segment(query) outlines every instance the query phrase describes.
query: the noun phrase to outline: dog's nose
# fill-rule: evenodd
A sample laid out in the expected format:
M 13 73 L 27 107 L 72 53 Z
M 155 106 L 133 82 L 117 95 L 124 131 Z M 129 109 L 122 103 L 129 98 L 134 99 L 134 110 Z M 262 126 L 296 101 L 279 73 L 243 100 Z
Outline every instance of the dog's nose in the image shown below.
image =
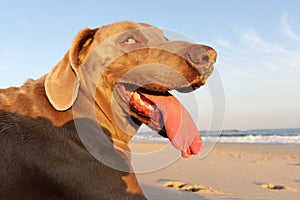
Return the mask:
M 187 50 L 186 57 L 190 64 L 196 68 L 198 70 L 202 70 L 200 71 L 206 70 L 210 68 L 212 64 L 216 62 L 216 58 L 217 54 L 216 51 L 212 48 L 211 47 L 197 44 L 193 44 L 195 45 L 191 45 Z

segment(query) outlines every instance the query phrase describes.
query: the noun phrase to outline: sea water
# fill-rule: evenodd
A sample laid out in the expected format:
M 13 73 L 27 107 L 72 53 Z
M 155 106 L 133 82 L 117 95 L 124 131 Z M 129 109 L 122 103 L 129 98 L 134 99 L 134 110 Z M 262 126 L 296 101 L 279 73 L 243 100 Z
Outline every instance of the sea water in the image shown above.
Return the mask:
M 212 143 L 242 143 L 265 144 L 300 144 L 300 129 L 255 129 L 251 130 L 235 130 L 213 131 L 200 131 L 201 137 L 202 135 L 203 142 Z M 140 131 L 134 136 L 133 141 L 144 142 L 166 142 L 169 140 L 166 138 L 164 138 L 155 132 L 149 131 Z

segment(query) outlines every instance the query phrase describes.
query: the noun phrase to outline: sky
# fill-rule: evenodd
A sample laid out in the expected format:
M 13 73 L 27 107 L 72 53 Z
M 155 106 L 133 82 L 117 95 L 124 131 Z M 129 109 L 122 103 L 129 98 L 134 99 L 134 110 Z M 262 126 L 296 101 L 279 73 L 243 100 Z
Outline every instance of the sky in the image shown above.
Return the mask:
M 275 0 L 255 0 L 241 1 L 237 0 L 217 1 L 205 1 L 201 0 L 187 1 L 162 0 L 140 1 L 111 0 L 107 1 L 62 1 L 35 1 L 31 0 L 21 1 L 1 1 L 0 14 L 1 29 L 0 34 L 0 88 L 12 86 L 20 86 L 29 78 L 37 78 L 49 72 L 52 67 L 59 61 L 70 47 L 72 40 L 79 30 L 85 27 L 95 28 L 118 21 L 129 20 L 137 22 L 145 22 L 163 28 L 170 29 L 182 34 L 196 42 L 212 46 L 218 53 L 218 58 L 215 67 L 215 71 L 221 78 L 225 96 L 225 117 L 222 124 L 224 129 L 255 129 L 278 128 L 300 128 L 300 1 L 294 0 L 279 1 Z M 208 87 L 197 93 L 197 100 L 200 99 L 199 114 L 203 129 L 211 128 L 214 107 L 219 105 L 212 105 L 213 100 Z

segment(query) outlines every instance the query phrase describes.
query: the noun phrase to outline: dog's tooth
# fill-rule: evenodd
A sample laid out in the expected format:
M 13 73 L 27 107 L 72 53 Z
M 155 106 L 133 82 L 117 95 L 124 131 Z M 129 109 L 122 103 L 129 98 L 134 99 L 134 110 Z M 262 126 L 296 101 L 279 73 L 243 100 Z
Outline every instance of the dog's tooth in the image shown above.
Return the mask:
M 148 109 L 151 111 L 154 111 L 154 108 L 150 105 L 148 105 Z
M 139 102 L 142 106 L 146 106 L 147 105 L 143 102 L 145 101 L 142 101 L 140 98 L 139 101 Z
M 136 92 L 135 93 L 134 91 L 133 96 L 135 99 L 140 99 L 140 95 Z

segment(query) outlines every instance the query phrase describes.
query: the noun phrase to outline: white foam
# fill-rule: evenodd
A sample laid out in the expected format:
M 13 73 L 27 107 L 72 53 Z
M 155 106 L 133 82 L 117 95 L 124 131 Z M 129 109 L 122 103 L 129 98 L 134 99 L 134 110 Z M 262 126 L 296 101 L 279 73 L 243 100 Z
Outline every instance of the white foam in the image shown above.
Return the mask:
M 203 141 L 206 142 L 213 143 L 217 142 L 222 143 L 252 143 L 271 144 L 300 144 L 300 135 L 296 136 L 267 136 L 257 135 L 259 136 L 247 135 L 249 136 L 227 137 L 203 137 Z
M 300 135 L 292 136 L 280 136 L 276 135 L 268 136 L 259 135 L 255 136 L 251 135 L 246 135 L 248 136 L 234 136 L 220 137 L 202 136 L 203 143 L 251 143 L 256 144 L 254 143 L 263 144 L 300 144 Z M 167 142 L 168 140 L 169 139 L 158 136 L 148 136 L 138 135 L 133 138 L 133 141 L 146 142 Z

